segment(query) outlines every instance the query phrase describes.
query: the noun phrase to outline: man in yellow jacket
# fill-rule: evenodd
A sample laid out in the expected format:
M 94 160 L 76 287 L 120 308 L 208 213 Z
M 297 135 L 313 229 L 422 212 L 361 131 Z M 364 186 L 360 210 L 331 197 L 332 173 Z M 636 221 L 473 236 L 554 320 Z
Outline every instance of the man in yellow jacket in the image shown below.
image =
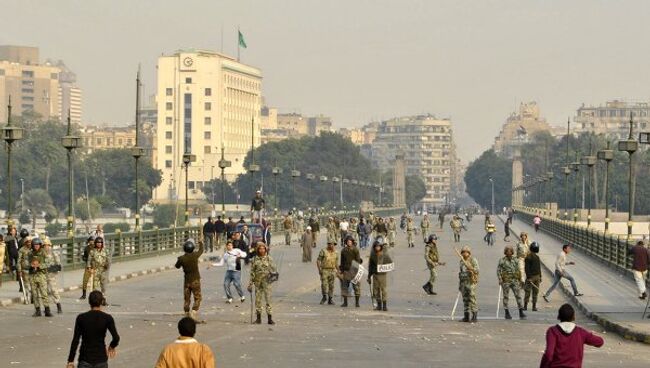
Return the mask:
M 164 348 L 161 353 L 154 368 L 215 368 L 215 361 L 214 356 L 211 350 L 207 345 L 199 343 L 194 337 L 196 332 L 196 324 L 195 320 L 189 317 L 184 317 L 178 323 L 178 330 L 180 337 L 175 341 Z

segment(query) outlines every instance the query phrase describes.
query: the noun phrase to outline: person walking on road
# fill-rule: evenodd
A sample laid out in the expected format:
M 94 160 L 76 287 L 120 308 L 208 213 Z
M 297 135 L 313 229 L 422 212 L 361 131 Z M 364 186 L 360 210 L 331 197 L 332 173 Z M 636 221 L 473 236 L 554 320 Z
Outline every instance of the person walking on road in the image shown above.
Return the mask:
M 223 238 L 225 234 L 226 230 L 226 225 L 222 219 L 223 218 L 219 215 L 216 220 L 214 224 L 215 234 L 215 245 L 216 249 L 220 249 L 222 243 L 224 239 Z
M 328 222 L 326 226 L 327 234 L 327 242 L 328 244 L 332 243 L 336 243 L 338 239 L 338 228 L 335 222 L 333 217 L 328 217 Z
M 537 303 L 540 285 L 542 280 L 541 267 L 541 262 L 538 254 L 539 250 L 539 246 L 537 242 L 533 242 L 530 247 L 530 251 L 525 260 L 525 273 L 526 279 L 524 289 L 525 289 L 524 304 L 524 310 L 526 310 L 532 293 L 532 311 L 537 311 Z
M 397 227 L 396 221 L 395 221 L 394 217 L 390 217 L 387 224 L 387 228 L 388 232 L 387 239 L 389 245 L 392 249 L 395 245 L 395 242 Z
M 485 224 L 486 236 L 486 241 L 489 246 L 494 246 L 495 242 L 496 232 L 496 225 L 492 222 L 491 218 L 488 218 Z
M 199 248 L 197 252 L 194 252 L 195 248 L 194 240 L 189 239 L 184 242 L 183 247 L 185 253 L 178 258 L 175 267 L 178 269 L 182 268 L 184 273 L 183 293 L 184 297 L 184 311 L 187 317 L 197 320 L 197 314 L 202 300 L 201 285 L 201 278 L 198 266 L 199 259 L 204 251 L 203 240 L 198 240 Z M 194 303 L 191 309 L 190 308 L 192 294 L 194 298 Z
M 302 236 L 301 240 L 302 256 L 302 262 L 312 262 L 312 250 L 315 246 L 314 240 L 312 234 L 312 230 L 311 226 L 307 226 L 305 232 Z
M 603 346 L 604 339 L 580 327 L 575 324 L 575 311 L 570 304 L 564 304 L 559 308 L 558 315 L 558 319 L 560 323 L 549 328 L 546 333 L 546 348 L 541 360 L 540 368 L 553 368 L 557 367 L 578 368 L 582 367 L 582 363 L 584 354 L 584 345 L 593 346 L 599 348 Z
M 562 278 L 565 278 L 569 280 L 574 294 L 574 296 L 578 297 L 584 295 L 580 293 L 579 294 L 576 283 L 574 279 L 566 270 L 566 265 L 573 265 L 576 263 L 571 261 L 567 263 L 567 256 L 572 250 L 570 244 L 564 244 L 561 251 L 556 260 L 555 264 L 554 281 L 550 288 L 546 292 L 543 297 L 546 302 L 550 302 L 549 296 L 560 283 Z
M 505 318 L 509 320 L 512 319 L 509 309 L 509 297 L 510 291 L 514 294 L 519 311 L 519 319 L 526 319 L 526 315 L 524 313 L 524 309 L 521 297 L 520 279 L 521 278 L 517 259 L 514 256 L 514 249 L 510 244 L 504 247 L 504 257 L 499 260 L 497 268 L 497 274 L 498 282 L 503 292 L 502 303 L 504 308 Z
M 350 295 L 350 284 L 353 287 L 355 299 L 355 307 L 357 308 L 361 307 L 359 303 L 361 294 L 360 286 L 360 282 L 352 283 L 352 279 L 356 276 L 356 272 L 352 273 L 353 269 L 352 264 L 355 262 L 360 265 L 363 261 L 357 248 L 353 237 L 349 236 L 345 239 L 345 245 L 340 254 L 340 263 L 339 270 L 341 274 L 341 292 L 344 301 L 341 307 L 348 307 L 348 298 Z
M 441 229 L 442 231 L 445 220 L 445 214 L 442 210 L 438 215 L 439 227 L 440 231 Z
M 264 299 L 269 326 L 275 324 L 272 318 L 272 295 L 271 278 L 272 274 L 277 274 L 275 263 L 268 253 L 268 249 L 266 243 L 258 242 L 256 250 L 256 257 L 254 257 L 251 265 L 249 283 L 247 290 L 251 293 L 255 285 L 255 294 L 256 324 L 261 324 L 262 302 Z
M 184 316 L 178 323 L 177 328 L 180 335 L 177 340 L 172 343 L 167 345 L 161 352 L 154 368 L 215 368 L 215 361 L 213 353 L 207 345 L 199 343 L 194 337 L 196 333 L 196 322 L 192 319 Z
M 47 280 L 48 274 L 46 256 L 42 241 L 39 237 L 32 240 L 32 250 L 29 256 L 30 267 L 29 270 L 31 286 L 35 309 L 33 317 L 37 317 L 41 316 L 41 306 L 44 306 L 44 315 L 47 317 L 52 317 L 51 310 L 50 312 L 47 284 Z
M 82 256 L 82 260 L 86 266 L 84 269 L 84 272 L 82 280 L 82 296 L 78 299 L 82 300 L 86 299 L 87 288 L 90 278 L 92 274 L 92 270 L 87 264 L 89 258 L 90 252 L 94 247 L 95 236 L 88 236 L 86 246 L 84 249 Z M 90 285 L 91 290 L 93 290 L 93 285 Z
M 429 234 L 430 225 L 431 225 L 427 214 L 425 214 L 422 219 L 420 225 L 421 231 L 423 238 L 423 240 L 426 244 Z
M 230 304 L 233 300 L 232 299 L 231 285 L 233 283 L 242 303 L 245 301 L 245 297 L 241 287 L 241 260 L 246 258 L 247 254 L 239 249 L 235 248 L 232 242 L 230 240 L 226 245 L 226 249 L 221 260 L 219 262 L 211 264 L 214 266 L 219 266 L 226 265 L 226 272 L 224 278 L 224 290 L 227 298 L 226 303 Z
M 293 221 L 291 216 L 287 214 L 284 218 L 283 223 L 283 227 L 285 239 L 285 245 L 290 245 L 291 243 L 291 233 L 293 229 Z
M 48 296 L 53 300 L 57 307 L 57 314 L 62 314 L 62 307 L 60 301 L 60 297 L 57 282 L 57 275 L 62 270 L 60 257 L 58 253 L 54 252 L 52 248 L 52 244 L 50 238 L 46 236 L 43 240 L 43 244 L 45 253 L 45 266 L 47 270 L 47 290 Z
M 504 224 L 504 232 L 505 236 L 504 236 L 503 240 L 507 242 L 510 242 L 510 231 L 511 233 L 510 225 L 509 221 L 505 221 Z
M 477 322 L 478 306 L 476 296 L 476 289 L 478 284 L 479 268 L 478 260 L 471 256 L 471 248 L 468 246 L 463 246 L 460 253 L 461 255 L 459 275 L 459 290 L 462 296 L 464 308 L 464 315 L 463 322 Z
M 520 272 L 522 276 L 521 283 L 525 282 L 525 266 L 524 261 L 526 257 L 530 251 L 529 246 L 530 248 L 530 243 L 528 238 L 528 234 L 522 231 L 519 238 L 520 240 L 517 245 L 516 252 L 517 260 L 518 258 Z
M 106 296 L 108 281 L 108 272 L 110 265 L 109 255 L 104 246 L 104 239 L 98 236 L 94 241 L 95 246 L 90 252 L 86 267 L 90 268 L 93 275 L 93 284 L 92 286 L 93 290 L 101 290 L 103 297 L 103 302 L 106 303 Z
M 407 220 L 406 227 L 406 228 L 408 247 L 415 247 L 414 240 L 413 235 L 414 237 L 415 230 L 415 226 L 413 222 L 413 218 L 409 216 Z
M 633 256 L 632 269 L 633 274 L 639 293 L 639 297 L 642 301 L 647 298 L 646 279 L 648 272 L 648 268 L 650 257 L 650 251 L 645 245 L 643 241 L 638 241 L 634 246 L 630 248 L 630 252 Z
M 340 272 L 338 268 L 339 256 L 335 249 L 336 242 L 332 241 L 328 241 L 327 247 L 321 250 L 316 263 L 321 282 L 322 298 L 320 302 L 321 305 L 326 302 L 330 305 L 334 305 L 333 299 L 334 283 L 337 276 Z
M 437 276 L 436 267 L 440 265 L 445 265 L 445 263 L 439 261 L 439 255 L 436 242 L 437 238 L 434 234 L 431 234 L 426 241 L 424 256 L 430 275 L 428 282 L 423 285 L 424 291 L 429 295 L 437 295 L 437 293 L 433 291 L 433 287 Z
M 460 243 L 460 235 L 462 228 L 462 224 L 459 217 L 455 215 L 454 215 L 451 221 L 450 222 L 450 226 L 452 230 L 454 238 L 454 242 L 458 243 L 459 241 Z
M 367 280 L 369 284 L 372 284 L 372 294 L 377 302 L 377 306 L 374 310 L 381 311 L 387 311 L 387 275 L 393 262 L 390 256 L 385 249 L 385 245 L 381 238 L 377 238 L 373 244 L 373 248 L 369 260 L 369 274 Z
M 206 246 L 206 251 L 210 252 L 214 252 L 214 246 L 215 236 L 216 230 L 213 218 L 209 216 L 207 220 L 203 226 L 204 242 Z
M 312 227 L 311 228 L 311 230 L 312 242 L 314 247 L 316 246 L 318 237 L 320 230 L 320 225 L 318 217 L 312 215 L 309 219 L 308 222 L 308 226 Z M 355 230 L 356 232 L 356 227 Z
M 535 232 L 538 232 L 541 224 L 542 220 L 539 214 L 536 214 L 533 220 L 533 224 L 534 226 Z
M 100 307 L 104 304 L 104 297 L 100 291 L 95 290 L 91 292 L 88 298 L 91 310 L 87 312 L 79 314 L 76 318 L 73 337 L 66 366 L 68 368 L 74 368 L 74 360 L 79 343 L 81 339 L 81 346 L 79 350 L 78 364 L 77 368 L 108 368 L 108 359 L 116 357 L 116 349 L 120 340 L 113 317 L 109 314 L 102 311 Z M 107 349 L 105 342 L 106 331 L 111 333 L 112 339 Z

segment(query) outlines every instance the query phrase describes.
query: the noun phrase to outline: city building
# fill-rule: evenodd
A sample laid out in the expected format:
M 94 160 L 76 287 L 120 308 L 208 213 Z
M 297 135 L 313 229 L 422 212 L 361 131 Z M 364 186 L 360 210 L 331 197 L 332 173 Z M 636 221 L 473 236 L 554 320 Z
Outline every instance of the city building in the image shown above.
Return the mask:
M 395 118 L 378 124 L 376 135 L 371 147 L 371 162 L 383 171 L 394 168 L 396 154 L 403 155 L 406 176 L 420 176 L 426 184 L 426 194 L 421 204 L 427 207 L 445 205 L 462 194 L 453 192 L 455 179 L 454 174 L 457 161 L 453 139 L 452 124 L 449 119 L 439 119 L 432 115 L 421 115 Z
M 635 133 L 649 129 L 650 113 L 650 103 L 646 102 L 627 102 L 618 100 L 607 101 L 604 105 L 594 106 L 586 106 L 583 104 L 577 110 L 574 121 L 571 125 L 572 133 L 577 134 L 592 132 L 596 134 L 605 134 L 614 139 L 628 138 L 629 132 L 629 126 L 630 118 L 633 118 Z
M 318 116 L 309 117 L 307 123 L 308 131 L 308 135 L 314 137 L 319 136 L 321 132 L 332 132 L 332 123 L 331 118 L 319 114 Z
M 511 158 L 514 146 L 519 146 L 529 141 L 530 137 L 537 132 L 545 131 L 551 133 L 551 128 L 544 118 L 540 116 L 540 111 L 539 106 L 535 101 L 524 103 L 520 103 L 518 112 L 512 112 L 503 125 L 499 134 L 495 139 L 493 147 L 495 152 Z
M 307 117 L 297 113 L 283 113 L 279 114 L 275 108 L 263 107 L 261 112 L 262 120 L 262 143 L 275 142 L 290 138 L 297 138 L 305 136 L 317 137 L 323 131 L 328 132 L 332 132 L 332 122 L 330 118 L 322 115 Z
M 368 124 L 367 124 L 360 128 L 343 128 L 339 129 L 339 133 L 345 137 L 349 138 L 354 144 L 363 146 L 372 144 L 376 136 L 378 127 L 380 123 L 378 122 L 373 122 Z
M 12 100 L 12 114 L 21 115 L 25 112 L 36 114 L 45 120 L 54 119 L 66 120 L 70 111 L 72 122 L 78 124 L 82 121 L 82 91 L 76 84 L 76 75 L 60 60 L 56 62 L 48 61 L 42 64 L 39 60 L 39 49 L 35 47 L 0 45 L 0 100 L 3 106 L 7 105 L 10 95 Z M 0 121 L 7 121 L 6 109 L 2 108 L 0 112 Z
M 195 155 L 196 160 L 190 164 L 188 174 L 189 199 L 204 199 L 201 189 L 211 179 L 221 157 L 221 149 L 224 149 L 225 159 L 231 162 L 232 166 L 226 169 L 229 179 L 247 171 L 242 164 L 252 145 L 259 146 L 261 142 L 261 90 L 262 74 L 259 69 L 239 62 L 230 56 L 211 51 L 190 49 L 159 57 L 157 68 L 157 125 L 155 143 L 154 166 L 162 172 L 162 184 L 154 189 L 153 200 L 161 202 L 185 197 L 185 175 L 183 157 L 185 153 Z
M 82 150 L 86 153 L 91 153 L 96 150 L 107 149 L 120 149 L 131 148 L 135 143 L 135 125 L 125 127 L 110 127 L 88 126 L 81 126 L 80 130 L 82 141 Z
M 299 137 L 308 135 L 309 131 L 309 119 L 304 117 L 300 114 L 296 113 L 283 113 L 277 115 L 277 128 L 286 131 L 288 137 Z

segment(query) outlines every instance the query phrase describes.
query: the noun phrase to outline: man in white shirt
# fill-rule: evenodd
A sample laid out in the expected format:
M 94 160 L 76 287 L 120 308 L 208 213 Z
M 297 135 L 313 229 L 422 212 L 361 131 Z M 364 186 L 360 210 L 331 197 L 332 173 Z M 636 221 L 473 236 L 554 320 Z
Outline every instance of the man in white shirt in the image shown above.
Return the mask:
M 344 240 L 346 239 L 349 234 L 349 227 L 350 225 L 348 221 L 344 218 L 339 224 L 340 233 L 341 237 L 341 244 L 344 244 Z
M 213 266 L 221 266 L 226 265 L 226 271 L 224 279 L 224 288 L 227 298 L 227 303 L 232 303 L 232 296 L 230 287 L 233 282 L 240 297 L 240 302 L 245 302 L 245 297 L 241 287 L 241 268 L 240 259 L 246 259 L 247 253 L 234 247 L 232 241 L 228 241 L 226 245 L 226 249 L 222 258 L 218 263 L 213 263 Z
M 561 252 L 558 256 L 555 263 L 554 281 L 551 286 L 543 296 L 544 300 L 548 303 L 550 301 L 549 296 L 560 283 L 562 278 L 566 278 L 570 281 L 574 296 L 578 297 L 584 295 L 580 293 L 579 294 L 576 283 L 574 279 L 566 270 L 566 265 L 574 265 L 574 262 L 567 262 L 566 257 L 571 251 L 571 244 L 564 244 Z

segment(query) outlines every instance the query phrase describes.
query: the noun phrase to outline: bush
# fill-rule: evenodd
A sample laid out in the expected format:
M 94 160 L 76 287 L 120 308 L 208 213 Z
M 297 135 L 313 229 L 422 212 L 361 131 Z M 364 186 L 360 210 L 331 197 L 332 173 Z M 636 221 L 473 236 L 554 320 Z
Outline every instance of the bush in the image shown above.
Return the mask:
M 142 228 L 144 230 L 151 230 L 153 229 L 155 225 L 152 223 L 145 223 Z
M 130 224 L 126 223 L 107 223 L 103 225 L 104 232 L 105 234 L 114 233 L 115 233 L 118 228 L 122 232 L 128 232 L 130 229 Z
M 44 229 L 49 237 L 55 237 L 64 230 L 65 226 L 57 221 L 53 222 L 55 223 L 50 223 L 46 225 Z
M 156 206 L 153 212 L 153 224 L 161 228 L 168 228 L 177 220 L 177 225 L 184 221 L 184 211 L 179 204 L 178 208 L 172 204 L 162 204 L 157 206 Z M 178 212 L 178 219 L 176 218 Z

